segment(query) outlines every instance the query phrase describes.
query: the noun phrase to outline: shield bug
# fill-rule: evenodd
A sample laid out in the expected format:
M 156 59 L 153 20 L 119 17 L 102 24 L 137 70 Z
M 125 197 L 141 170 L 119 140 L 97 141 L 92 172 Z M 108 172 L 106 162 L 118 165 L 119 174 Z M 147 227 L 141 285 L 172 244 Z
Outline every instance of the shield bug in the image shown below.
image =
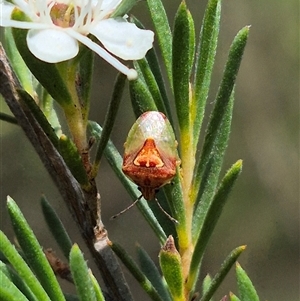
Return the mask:
M 144 113 L 139 117 L 130 130 L 126 141 L 124 145 L 124 152 L 122 169 L 125 175 L 133 182 L 138 185 L 142 195 L 133 203 L 128 207 L 111 218 L 114 218 L 128 210 L 139 200 L 143 197 L 148 201 L 155 200 L 160 208 L 172 221 L 177 222 L 174 218 L 169 215 L 160 205 L 156 199 L 155 194 L 159 188 L 169 183 L 174 177 L 176 173 L 176 167 L 179 163 L 177 152 L 177 142 L 172 127 L 170 123 L 164 114 L 156 111 L 149 111 Z

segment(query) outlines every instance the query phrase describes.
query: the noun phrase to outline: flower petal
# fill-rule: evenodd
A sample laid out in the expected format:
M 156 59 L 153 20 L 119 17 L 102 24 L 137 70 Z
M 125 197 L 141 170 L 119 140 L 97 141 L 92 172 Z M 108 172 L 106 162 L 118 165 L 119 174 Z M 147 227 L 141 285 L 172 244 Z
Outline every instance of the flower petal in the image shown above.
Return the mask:
M 115 57 L 102 47 L 96 43 L 94 42 L 89 38 L 77 32 L 70 28 L 65 30 L 69 33 L 69 35 L 83 44 L 93 51 L 122 73 L 126 75 L 129 80 L 134 80 L 136 79 L 138 75 L 135 69 L 130 69 L 124 65 Z
M 126 22 L 123 18 L 119 18 L 117 19 L 107 19 L 98 22 L 90 29 L 90 33 L 94 35 L 104 46 L 106 49 L 115 55 L 125 60 L 137 60 L 143 58 L 148 50 L 152 47 L 154 37 L 154 33 L 152 31 L 139 29 L 135 24 Z
M 10 20 L 12 12 L 15 7 L 15 5 L 12 5 L 12 4 L 5 1 L 1 1 L 0 4 L 0 25 L 3 26 L 2 24 L 3 20 Z
M 72 58 L 76 56 L 79 50 L 79 48 L 77 40 L 70 36 L 65 32 L 61 30 L 55 29 L 44 29 L 40 30 L 32 29 L 28 31 L 27 40 L 27 44 L 31 52 L 39 59 L 46 62 L 51 63 L 56 63 L 64 61 Z
M 121 0 L 103 0 L 101 4 L 101 10 L 106 11 L 107 11 L 111 10 L 115 8 L 120 4 Z M 94 2 L 95 4 L 95 1 Z

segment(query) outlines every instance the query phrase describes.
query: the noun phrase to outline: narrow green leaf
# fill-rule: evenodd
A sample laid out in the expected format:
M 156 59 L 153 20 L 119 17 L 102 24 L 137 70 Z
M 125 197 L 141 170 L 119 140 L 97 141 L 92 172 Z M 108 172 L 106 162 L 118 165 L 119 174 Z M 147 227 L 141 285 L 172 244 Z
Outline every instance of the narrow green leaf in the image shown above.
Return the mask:
M 72 98 L 70 93 L 66 84 L 62 78 L 55 64 L 46 63 L 38 59 L 29 51 L 26 40 L 28 30 L 13 28 L 12 31 L 15 43 L 21 55 L 27 66 L 36 78 L 56 101 L 63 106 L 72 104 Z M 12 14 L 12 19 L 19 21 L 30 21 L 26 15 L 22 11 L 15 9 Z
M 28 287 L 36 297 L 38 301 L 39 300 L 47 301 L 51 301 L 44 289 L 38 280 L 24 260 L 2 231 L 0 231 L 0 239 L 1 243 L 0 246 L 0 250 L 6 258 L 14 268 L 18 274 L 24 281 Z
M 160 64 L 155 50 L 153 46 L 146 54 L 145 59 L 148 68 L 149 65 L 151 72 L 150 78 L 151 77 L 153 76 L 157 86 L 159 90 L 160 96 L 161 97 L 163 102 L 163 106 L 161 106 L 165 108 L 165 112 L 163 111 L 168 118 L 172 125 L 174 125 L 172 121 L 171 111 L 170 104 L 167 94 L 165 84 L 160 66 Z M 144 29 L 144 27 L 142 23 L 136 18 L 135 17 L 131 17 L 131 19 L 139 28 Z M 140 66 L 139 61 L 136 61 L 139 67 L 138 70 L 140 70 L 143 75 L 143 77 L 147 77 L 142 72 L 142 66 Z M 159 106 L 156 100 L 157 107 L 160 109 L 160 104 Z M 135 66 L 136 68 L 136 63 Z
M 202 124 L 206 102 L 208 95 L 211 80 L 211 76 L 214 63 L 217 45 L 220 24 L 221 8 L 221 0 L 210 0 L 207 5 L 202 23 L 197 54 L 197 58 L 194 79 L 194 93 L 191 106 L 191 116 L 194 129 L 193 137 L 194 147 L 196 149 L 198 142 Z
M 31 96 L 24 90 L 18 90 L 18 93 L 22 102 L 28 107 L 30 111 L 44 131 L 51 141 L 53 145 L 57 148 L 58 146 L 58 138 L 54 130 L 51 125 L 42 111 Z
M 138 79 L 134 81 L 130 81 L 129 84 L 131 100 L 133 109 L 136 117 L 138 117 L 143 113 L 147 111 L 157 111 L 157 106 L 156 108 L 155 102 L 146 84 L 142 79 L 138 78 Z
M 36 238 L 24 217 L 20 210 L 12 198 L 8 197 L 7 204 L 8 211 L 12 222 L 15 234 L 28 262 L 40 281 L 42 285 L 49 295 L 50 298 L 57 301 L 61 300 L 65 300 L 63 294 L 52 269 L 47 260 L 43 251 Z
M 160 266 L 169 289 L 172 296 L 173 300 L 177 301 L 181 300 L 185 300 L 184 295 L 184 283 L 182 267 L 181 257 L 175 246 L 174 240 L 172 236 L 169 236 L 165 244 L 161 250 L 159 254 L 159 258 Z
M 174 126 L 173 120 L 171 112 L 170 103 L 167 93 L 164 80 L 162 75 L 162 71 L 160 67 L 159 61 L 154 48 L 152 48 L 147 52 L 146 57 L 148 63 L 151 69 L 155 79 L 159 88 L 162 99 L 163 99 L 164 105 L 166 109 L 166 115 L 168 118 L 171 124 Z
M 157 36 L 158 41 L 162 55 L 166 68 L 168 77 L 171 84 L 173 83 L 172 76 L 172 35 L 168 20 L 167 15 L 161 0 L 147 0 L 148 7 L 150 12 L 152 21 L 154 25 Z
M 16 124 L 17 126 L 18 122 L 17 119 L 14 117 L 5 113 L 0 112 L 0 120 L 13 124 Z
M 113 12 L 110 17 L 112 18 L 121 17 L 122 17 L 129 12 L 132 8 L 138 1 L 139 0 L 123 0 Z
M 223 127 L 224 117 L 228 108 L 228 104 L 233 96 L 232 94 L 235 82 L 248 36 L 249 32 L 249 25 L 239 31 L 231 45 L 230 49 L 221 84 L 220 85 L 216 99 L 216 103 L 210 119 L 205 139 L 200 161 L 196 170 L 196 175 L 193 186 L 195 192 L 198 192 L 201 180 L 207 169 L 207 167 L 212 158 L 212 156 L 216 150 L 215 145 L 222 128 Z
M 128 269 L 144 290 L 150 297 L 152 300 L 157 301 L 161 301 L 163 300 L 149 280 L 146 276 L 139 268 L 135 262 L 133 260 L 122 247 L 118 244 L 110 242 L 109 244 L 112 249 L 126 267 Z
M 56 111 L 54 107 L 54 101 L 50 94 L 44 89 L 42 85 L 38 84 L 36 88 L 36 92 L 39 98 L 39 107 L 42 111 L 48 121 L 53 129 L 54 132 L 57 137 L 56 136 L 56 140 L 62 133 L 61 125 Z
M 14 284 L 22 293 L 29 301 L 38 301 L 33 294 L 22 278 L 18 275 L 16 271 L 12 269 L 13 268 L 9 265 L 7 265 L 0 261 L 0 271 L 4 273 Z M 0 278 L 1 280 L 1 275 Z
M 24 295 L 15 285 L 3 272 L 3 271 L 0 270 L 0 277 L 1 281 L 0 290 L 0 298 L 1 300 L 10 301 L 16 301 L 14 300 L 23 301 L 28 301 L 28 300 Z
M 189 10 L 187 10 L 187 17 L 189 32 L 189 71 L 191 75 L 192 68 L 193 70 L 195 55 L 195 42 L 196 44 L 195 30 L 194 21 L 192 16 Z
M 93 301 L 97 300 L 92 280 L 91 279 L 89 270 L 85 260 L 82 253 L 79 248 L 75 243 L 71 249 L 70 256 L 70 267 L 71 271 L 75 284 L 77 292 L 81 301 Z
M 222 212 L 224 206 L 228 198 L 228 196 L 241 172 L 242 166 L 242 162 L 243 161 L 239 160 L 231 167 L 224 177 L 208 209 L 203 222 L 198 239 L 197 240 L 194 251 L 191 263 L 190 268 L 189 278 L 187 283 L 187 287 L 192 290 L 194 288 L 198 275 L 201 262 L 205 249 L 210 238 L 217 223 Z M 196 223 L 194 219 L 193 222 Z
M 66 301 L 79 301 L 81 300 L 77 297 L 79 296 L 69 294 L 65 294 Z
M 230 301 L 241 301 L 236 295 L 231 292 L 229 293 Z
M 126 81 L 126 76 L 120 73 L 117 78 L 115 83 L 113 92 L 112 96 L 105 118 L 102 132 L 97 148 L 94 166 L 93 167 L 93 176 L 95 177 L 98 171 L 99 166 L 101 158 L 112 131 L 120 104 L 122 97 Z
M 112 142 L 109 140 L 105 149 L 104 154 L 108 162 L 119 179 L 133 200 L 136 200 L 141 194 L 136 185 L 127 178 L 122 171 L 122 166 L 123 160 L 120 154 Z M 166 239 L 166 235 L 163 229 L 153 214 L 145 200 L 141 199 L 137 204 L 137 206 L 161 242 L 164 242 Z M 97 139 L 101 136 L 102 128 L 95 122 L 89 121 L 88 127 L 91 134 L 93 136 Z
M 204 279 L 202 285 L 202 295 L 204 295 L 208 290 L 211 284 L 212 280 L 211 276 L 208 274 L 207 274 Z
M 249 277 L 242 267 L 241 267 L 239 263 L 237 263 L 236 266 L 236 274 L 238 287 L 240 299 L 243 301 L 259 301 L 259 298 L 255 289 Z
M 146 84 L 142 71 L 138 63 L 138 61 L 133 61 L 133 65 L 135 70 L 137 71 L 138 75 L 138 79 L 142 80 L 145 84 Z
M 30 71 L 23 60 L 17 48 L 13 38 L 12 32 L 12 28 L 8 27 L 6 27 L 5 29 L 4 27 L 4 32 L 5 44 L 4 44 L 6 52 L 11 64 L 14 71 L 15 71 L 20 82 L 22 87 L 32 96 L 34 95 L 33 81 L 33 77 Z
M 198 168 L 196 177 L 200 176 L 200 168 L 205 161 L 204 171 L 201 174 L 201 185 L 199 189 L 193 187 L 195 193 L 199 192 L 194 206 L 193 224 L 192 226 L 193 242 L 197 239 L 206 215 L 212 201 L 218 182 L 224 156 L 228 143 L 231 125 L 234 97 L 232 96 L 229 103 L 225 103 L 226 107 L 226 111 L 222 117 L 222 122 L 220 126 L 215 129 L 217 132 L 215 139 L 209 142 L 211 136 L 206 136 L 207 144 L 204 144 L 202 154 Z
M 97 280 L 94 275 L 90 272 L 90 276 L 93 284 L 94 292 L 95 290 L 96 300 L 99 301 L 105 301 L 105 299 L 103 295 L 102 291 Z
M 186 221 L 185 208 L 184 206 L 182 190 L 180 178 L 180 169 L 181 168 L 177 167 L 177 172 L 170 185 L 166 185 L 162 188 L 166 196 L 168 202 L 169 208 L 170 206 L 172 216 L 179 222 L 176 226 L 177 231 L 179 236 L 181 235 L 178 233 L 186 233 Z
M 94 63 L 94 59 L 95 53 L 83 45 L 79 48 L 85 48 L 80 51 L 83 55 L 78 55 L 80 58 L 78 65 L 78 71 L 76 81 L 75 83 L 80 101 L 82 113 L 82 119 L 87 122 L 89 115 L 90 104 L 91 94 L 92 83 Z
M 219 287 L 230 270 L 233 265 L 241 254 L 246 248 L 246 246 L 240 246 L 233 250 L 227 257 L 221 266 L 220 270 L 219 271 L 214 277 L 211 282 L 208 289 L 205 292 L 200 301 L 209 301 L 213 295 Z M 253 301 L 255 300 L 250 299 Z
M 142 271 L 145 275 L 150 281 L 157 291 L 158 293 L 164 301 L 172 301 L 171 297 L 166 285 L 155 264 L 152 260 L 151 258 L 145 250 L 139 245 L 137 245 L 138 258 L 140 263 L 141 269 Z
M 145 57 L 137 62 L 142 73 L 146 84 L 152 96 L 157 108 L 157 110 L 165 114 L 167 114 L 164 100 L 163 99 L 158 85 L 150 67 Z
M 59 217 L 51 205 L 50 205 L 45 196 L 42 196 L 41 200 L 41 204 L 44 217 L 51 232 L 54 238 L 60 247 L 66 259 L 70 258 L 69 257 L 69 254 L 72 246 L 72 242 L 66 230 Z
M 90 185 L 85 167 L 84 167 L 82 159 L 79 153 L 77 148 L 72 140 L 65 135 L 61 135 L 58 147 L 59 151 L 75 179 L 80 183 L 84 189 L 89 189 Z
M 158 206 L 156 201 L 149 201 L 147 203 L 152 212 L 165 233 L 171 234 L 175 237 L 177 237 L 176 225 L 177 225 L 175 222 L 166 217 L 166 215 Z M 168 196 L 166 194 L 164 188 L 168 186 L 172 186 L 172 184 L 167 184 L 169 185 L 166 185 L 161 189 L 156 192 L 156 198 L 161 207 L 170 215 L 173 217 L 172 211 L 169 205 L 169 200 L 168 202 L 167 197 L 169 197 L 172 195 Z
M 189 131 L 190 122 L 189 115 L 190 108 L 189 99 L 189 83 L 190 75 L 191 39 L 194 39 L 190 35 L 191 31 L 190 27 L 191 27 L 189 15 L 185 2 L 182 2 L 177 11 L 175 18 L 174 33 L 172 49 L 173 49 L 172 56 L 173 66 L 172 64 L 173 76 L 173 86 L 176 108 L 179 124 L 181 135 Z

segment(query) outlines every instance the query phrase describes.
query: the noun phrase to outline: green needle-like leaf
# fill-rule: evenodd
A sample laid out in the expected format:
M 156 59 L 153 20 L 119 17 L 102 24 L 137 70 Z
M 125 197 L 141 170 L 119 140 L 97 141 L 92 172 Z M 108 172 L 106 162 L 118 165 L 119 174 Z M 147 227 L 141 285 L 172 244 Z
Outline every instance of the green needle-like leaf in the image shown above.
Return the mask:
M 79 153 L 77 148 L 74 143 L 71 139 L 64 135 L 61 135 L 58 148 L 60 153 L 64 159 L 71 172 L 76 179 L 81 185 L 84 189 L 88 190 L 90 186 L 90 185 L 85 167 L 84 167 L 82 159 Z
M 130 81 L 129 84 L 131 100 L 133 109 L 136 117 L 138 117 L 143 113 L 147 111 L 157 111 L 157 106 L 156 108 L 155 102 L 146 84 L 142 79 L 138 78 L 138 79 L 134 81 Z
M 138 1 L 139 0 L 123 0 L 113 12 L 110 17 L 112 18 L 121 17 L 122 17 L 129 12 L 132 8 Z
M 80 298 L 79 300 L 78 296 L 73 295 L 69 294 L 65 294 L 66 301 L 80 301 Z
M 71 249 L 70 256 L 70 267 L 73 278 L 76 288 L 78 294 L 81 301 L 96 301 L 96 295 L 94 289 L 93 283 L 91 279 L 89 270 L 85 260 L 82 253 L 76 243 Z
M 197 279 L 202 258 L 206 247 L 209 240 L 218 221 L 229 194 L 233 187 L 238 177 L 241 172 L 242 166 L 242 162 L 243 161 L 239 160 L 231 167 L 224 177 L 217 192 L 216 193 L 209 207 L 202 225 L 198 239 L 196 243 L 190 267 L 190 271 L 187 283 L 188 290 L 193 290 Z
M 1 281 L 0 290 L 0 300 L 11 301 L 16 301 L 14 300 L 23 301 L 28 301 L 28 300 L 25 296 L 15 285 L 3 272 L 3 271 L 0 270 L 0 277 Z
M 91 94 L 92 83 L 94 63 L 94 56 L 95 56 L 94 52 L 82 45 L 80 46 L 81 50 L 78 56 L 80 57 L 78 65 L 78 71 L 76 80 L 75 84 L 78 92 L 78 96 L 80 100 L 82 115 L 82 119 L 87 122 L 89 115 L 90 104 Z
M 20 97 L 20 100 L 27 106 L 31 113 L 35 118 L 38 122 L 41 127 L 49 138 L 54 146 L 57 148 L 58 146 L 58 138 L 54 130 L 42 111 L 31 96 L 24 90 L 18 90 L 18 93 Z
M 172 35 L 171 31 L 165 10 L 161 0 L 147 0 L 148 7 L 151 15 L 160 48 L 164 61 L 166 67 L 167 73 L 170 83 L 173 83 L 172 76 Z
M 64 226 L 52 206 L 50 205 L 45 196 L 44 195 L 41 199 L 41 204 L 43 213 L 48 226 L 54 238 L 60 247 L 66 259 L 70 258 L 69 257 L 69 254 L 72 246 L 72 242 Z
M 33 81 L 33 77 L 30 71 L 23 60 L 15 44 L 12 33 L 12 28 L 8 27 L 7 26 L 4 30 L 5 45 L 5 49 L 8 56 L 13 69 L 16 73 L 20 82 L 22 87 L 32 96 L 34 95 Z
M 126 76 L 120 73 L 117 78 L 115 83 L 113 92 L 112 96 L 105 118 L 103 128 L 101 135 L 100 140 L 98 144 L 97 149 L 93 171 L 93 177 L 95 177 L 98 171 L 99 166 L 101 158 L 103 153 L 112 131 L 120 104 L 122 97 L 126 80 Z
M 105 299 L 103 295 L 102 291 L 97 280 L 93 274 L 91 273 L 90 272 L 91 281 L 92 279 L 93 287 L 95 292 L 96 298 L 96 300 L 101 301 L 105 301 Z
M 236 273 L 238 288 L 239 292 L 239 296 L 242 301 L 259 301 L 259 298 L 255 289 L 249 277 L 239 263 L 237 263 L 236 266 Z
M 245 250 L 246 246 L 240 246 L 233 250 L 227 257 L 223 263 L 220 270 L 214 277 L 211 281 L 209 287 L 205 292 L 200 301 L 209 301 L 213 295 L 219 287 L 233 265 L 244 250 Z
M 17 119 L 14 117 L 5 113 L 1 112 L 0 113 L 0 120 L 3 121 L 13 124 L 17 125 L 18 123 Z
M 189 130 L 190 124 L 190 118 L 189 113 L 190 109 L 189 98 L 189 88 L 191 51 L 190 47 L 194 38 L 189 35 L 194 31 L 190 28 L 194 26 L 190 21 L 189 12 L 187 9 L 185 2 L 182 2 L 178 9 L 175 19 L 173 43 L 172 48 L 173 49 L 172 56 L 173 66 L 172 64 L 173 76 L 173 86 L 176 108 L 179 124 L 181 136 L 186 135 Z M 185 147 L 185 142 L 182 142 L 182 147 Z
M 157 110 L 165 114 L 167 114 L 164 100 L 163 99 L 158 85 L 150 67 L 146 59 L 144 58 L 137 62 L 142 73 L 145 81 L 152 96 L 157 108 Z
M 28 287 L 32 292 L 35 296 L 37 300 L 51 301 L 44 289 L 25 261 L 24 260 L 2 231 L 0 231 L 0 250 L 6 258 L 14 268 L 18 274 L 24 281 Z M 2 300 L 6 300 L 5 298 Z
M 65 299 L 52 269 L 47 260 L 43 251 L 36 238 L 24 217 L 20 210 L 12 198 L 8 197 L 7 205 L 9 214 L 12 221 L 13 226 L 15 234 L 28 262 L 40 281 L 42 285 L 49 295 L 50 298 L 57 301 L 64 301 Z
M 193 219 L 192 231 L 193 237 L 194 242 L 197 238 L 201 229 L 206 214 L 211 204 L 218 182 L 224 155 L 227 147 L 230 132 L 234 97 L 232 96 L 229 103 L 225 103 L 226 109 L 225 113 L 222 117 L 223 120 L 220 126 L 215 129 L 217 132 L 215 139 L 208 144 L 211 148 L 209 153 L 207 150 L 208 146 L 204 145 L 202 154 L 200 164 L 205 161 L 206 163 L 204 171 L 201 175 L 202 176 L 200 189 L 198 191 L 197 199 L 196 199 L 194 212 Z M 206 141 L 210 141 L 210 136 L 206 136 Z
M 154 48 L 152 48 L 147 52 L 146 57 L 148 63 L 150 67 L 160 90 L 160 93 L 164 103 L 164 105 L 166 109 L 166 115 L 171 123 L 174 127 L 173 119 L 171 113 L 170 102 L 167 95 L 165 84 L 162 74 L 162 71 L 160 67 L 159 61 Z
M 109 243 L 112 249 L 131 273 L 145 291 L 150 297 L 152 300 L 157 301 L 163 301 L 163 300 L 149 280 L 146 276 L 140 269 L 137 265 L 133 260 L 122 247 L 118 244 L 110 242 L 111 243 Z
M 236 295 L 231 292 L 229 293 L 230 301 L 241 301 Z
M 232 94 L 236 78 L 240 65 L 242 57 L 249 33 L 249 25 L 241 30 L 236 36 L 230 48 L 228 59 L 225 68 L 222 81 L 219 88 L 214 109 L 211 116 L 208 127 L 202 152 L 200 161 L 196 170 L 193 187 L 194 193 L 198 193 L 201 180 L 207 171 L 208 166 L 210 163 L 217 150 L 216 146 L 215 146 L 218 139 L 222 132 L 222 128 L 224 125 L 224 117 L 228 108 L 228 104 L 233 96 Z M 197 202 L 200 201 L 199 195 Z
M 141 268 L 142 271 L 145 275 L 151 282 L 153 286 L 154 286 L 158 293 L 164 301 L 172 301 L 171 298 L 169 291 L 167 290 L 166 285 L 156 266 L 146 251 L 139 245 L 137 245 L 138 256 Z
M 171 123 L 172 124 L 173 124 L 172 119 L 170 105 L 167 94 L 164 80 L 163 78 L 161 69 L 158 58 L 155 50 L 153 46 L 147 53 L 145 57 L 146 64 L 146 68 L 149 66 L 151 70 L 150 79 L 153 76 L 156 83 L 155 85 L 157 85 L 159 89 L 160 97 L 162 98 L 163 104 L 162 108 L 164 108 L 165 112 L 163 111 L 166 115 Z M 136 18 L 134 17 L 130 17 L 133 21 L 139 28 L 143 29 L 145 28 L 141 22 Z M 146 79 L 146 75 L 142 72 L 142 68 L 143 69 L 139 62 L 140 61 L 134 62 L 136 69 L 136 63 L 139 63 L 138 64 L 138 69 L 145 77 Z M 156 102 L 157 106 L 160 111 L 160 105 Z M 149 90 L 151 91 L 150 87 Z
M 160 225 L 163 229 L 164 233 L 166 233 L 169 235 L 173 235 L 177 237 L 176 225 L 177 225 L 175 222 L 166 217 L 166 215 L 158 206 L 156 201 L 148 201 L 147 204 L 155 216 L 155 217 Z M 163 209 L 171 216 L 173 216 L 171 209 L 169 205 L 169 201 L 167 200 L 167 196 L 164 188 L 168 186 L 171 186 L 173 184 L 168 184 L 170 185 L 166 185 L 155 194 L 155 196 L 158 201 L 158 202 Z
M 182 264 L 180 255 L 175 246 L 173 237 L 169 236 L 165 244 L 161 250 L 159 254 L 159 258 L 160 266 L 169 288 L 171 294 L 174 301 L 185 301 L 184 294 L 184 281 L 183 277 Z
M 185 209 L 183 200 L 182 189 L 180 178 L 180 169 L 178 166 L 176 176 L 172 179 L 172 183 L 169 185 L 164 185 L 163 190 L 167 199 L 169 207 L 170 207 L 172 216 L 179 222 L 176 226 L 177 232 L 180 238 L 181 234 L 186 233 L 186 220 Z
M 196 149 L 198 142 L 202 123 L 211 80 L 211 76 L 214 63 L 217 45 L 220 24 L 221 6 L 221 0 L 210 0 L 207 5 L 201 29 L 197 55 L 197 59 L 194 80 L 194 94 L 192 99 L 191 110 L 192 122 L 194 130 L 193 139 L 194 145 L 194 149 Z
M 54 105 L 54 101 L 52 97 L 42 86 L 42 85 L 38 84 L 36 88 L 36 92 L 39 97 L 39 102 L 38 106 L 42 111 L 44 115 L 47 119 L 53 129 L 54 132 L 57 137 L 54 138 L 58 140 L 57 136 L 58 137 L 62 134 L 61 125 L 56 111 Z
M 33 294 L 29 288 L 24 281 L 10 265 L 7 265 L 0 261 L 0 269 L 14 284 L 24 295 L 30 301 L 38 301 Z M 0 278 L 1 280 L 1 276 Z
M 202 294 L 204 295 L 208 290 L 211 284 L 212 280 L 211 276 L 208 274 L 207 274 L 204 279 L 202 285 Z

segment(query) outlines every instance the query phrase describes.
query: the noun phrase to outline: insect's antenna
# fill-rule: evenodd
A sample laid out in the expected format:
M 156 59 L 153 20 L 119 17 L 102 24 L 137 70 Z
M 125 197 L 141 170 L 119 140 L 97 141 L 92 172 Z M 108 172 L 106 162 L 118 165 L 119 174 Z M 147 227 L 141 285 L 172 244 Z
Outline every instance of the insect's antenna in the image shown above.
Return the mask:
M 158 201 L 158 200 L 155 196 L 155 200 L 161 211 L 173 222 L 177 224 L 179 223 L 179 222 L 164 210 Z
M 118 213 L 118 214 L 112 216 L 110 219 L 111 220 L 116 218 L 127 211 L 135 205 L 142 197 L 142 195 L 140 196 L 131 204 L 126 208 Z

